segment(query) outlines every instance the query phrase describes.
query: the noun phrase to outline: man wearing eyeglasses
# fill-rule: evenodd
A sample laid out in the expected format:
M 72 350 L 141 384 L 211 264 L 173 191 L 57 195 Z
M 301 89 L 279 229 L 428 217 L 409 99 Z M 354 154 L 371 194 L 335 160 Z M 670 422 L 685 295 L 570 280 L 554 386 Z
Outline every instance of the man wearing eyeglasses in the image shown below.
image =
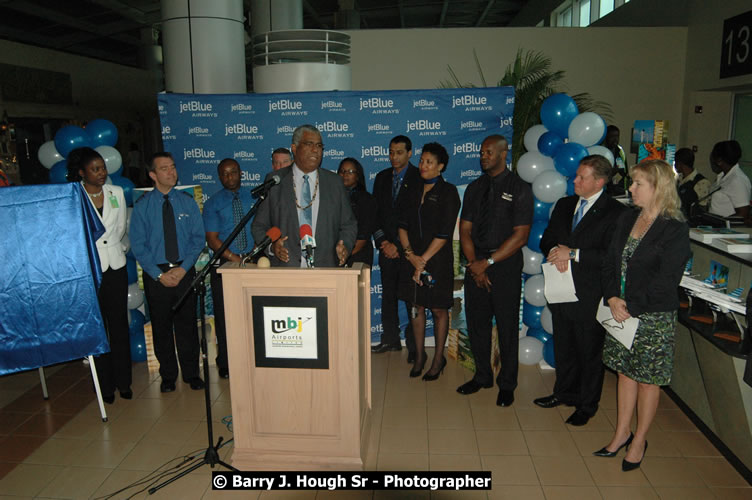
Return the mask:
M 300 125 L 293 133 L 291 149 L 295 159 L 292 165 L 273 172 L 281 178 L 280 183 L 271 189 L 267 198 L 260 206 L 252 224 L 252 233 L 255 241 L 262 241 L 270 227 L 278 227 L 283 235 L 270 247 L 271 266 L 307 267 L 308 263 L 302 250 L 299 236 L 301 226 L 307 225 L 311 227 L 315 245 L 313 252 L 313 262 L 316 267 L 335 267 L 344 265 L 354 245 L 357 231 L 357 223 L 342 181 L 337 174 L 321 168 L 324 146 L 320 132 L 312 125 Z

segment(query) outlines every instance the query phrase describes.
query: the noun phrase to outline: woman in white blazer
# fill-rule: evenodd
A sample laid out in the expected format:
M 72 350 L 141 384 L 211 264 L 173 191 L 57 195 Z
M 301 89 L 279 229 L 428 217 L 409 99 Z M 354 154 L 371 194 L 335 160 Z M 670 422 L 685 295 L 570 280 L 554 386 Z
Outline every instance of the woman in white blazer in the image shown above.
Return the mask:
M 74 149 L 68 156 L 68 181 L 80 181 L 92 204 L 98 213 L 106 231 L 96 242 L 98 253 L 103 274 L 98 296 L 101 311 L 111 350 L 97 358 L 96 366 L 104 402 L 113 403 L 115 389 L 118 389 L 122 398 L 132 399 L 131 384 L 132 380 L 129 332 L 127 316 L 127 298 L 128 282 L 126 266 L 125 245 L 121 242 L 126 230 L 126 204 L 122 187 L 106 184 L 107 172 L 104 160 L 98 152 L 88 147 Z

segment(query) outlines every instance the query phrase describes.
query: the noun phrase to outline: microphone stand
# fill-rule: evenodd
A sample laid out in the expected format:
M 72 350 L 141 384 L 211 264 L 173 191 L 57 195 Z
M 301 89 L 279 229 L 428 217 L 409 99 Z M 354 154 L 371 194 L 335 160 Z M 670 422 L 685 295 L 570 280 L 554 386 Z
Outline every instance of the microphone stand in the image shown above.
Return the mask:
M 200 342 L 202 354 L 203 370 L 205 385 L 204 389 L 207 426 L 208 445 L 202 461 L 148 490 L 150 495 L 162 488 L 201 467 L 208 464 L 212 469 L 218 464 L 230 470 L 238 472 L 236 468 L 226 463 L 219 458 L 218 450 L 224 438 L 220 436 L 215 446 L 214 443 L 212 421 L 208 353 L 205 324 L 206 319 L 205 308 L 206 287 L 205 278 L 215 263 L 219 261 L 220 257 L 255 214 L 259 206 L 267 197 L 270 186 L 259 195 L 258 199 L 233 230 L 213 256 L 209 262 L 197 275 L 189 287 L 172 308 L 174 313 L 191 293 L 195 292 L 199 297 L 201 320 L 201 338 Z

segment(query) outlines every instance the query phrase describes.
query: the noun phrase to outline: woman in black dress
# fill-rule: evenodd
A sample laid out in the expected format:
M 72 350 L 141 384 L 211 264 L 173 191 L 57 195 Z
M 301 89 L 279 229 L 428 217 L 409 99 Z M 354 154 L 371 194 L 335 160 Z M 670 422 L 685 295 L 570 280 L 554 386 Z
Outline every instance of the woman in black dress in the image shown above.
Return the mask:
M 411 321 L 415 337 L 416 357 L 410 377 L 420 376 L 426 362 L 425 341 L 426 308 L 430 308 L 434 319 L 435 351 L 431 367 L 422 378 L 427 381 L 436 380 L 446 364 L 443 352 L 448 332 L 448 310 L 452 305 L 453 281 L 453 260 L 452 239 L 461 202 L 456 187 L 442 179 L 441 174 L 446 168 L 449 159 L 445 148 L 437 143 L 429 143 L 423 146 L 419 168 L 424 184 L 422 190 L 414 190 L 412 197 L 407 200 L 399 221 L 399 235 L 405 258 L 399 284 L 399 299 L 414 304 Z
M 373 246 L 371 237 L 375 226 L 376 204 L 375 200 L 371 194 L 367 192 L 365 185 L 365 179 L 362 166 L 355 158 L 349 157 L 342 160 L 339 165 L 338 174 L 342 177 L 344 185 L 348 193 L 352 209 L 358 223 L 356 241 L 353 249 L 345 265 L 350 268 L 354 262 L 361 262 L 371 267 L 373 262 Z

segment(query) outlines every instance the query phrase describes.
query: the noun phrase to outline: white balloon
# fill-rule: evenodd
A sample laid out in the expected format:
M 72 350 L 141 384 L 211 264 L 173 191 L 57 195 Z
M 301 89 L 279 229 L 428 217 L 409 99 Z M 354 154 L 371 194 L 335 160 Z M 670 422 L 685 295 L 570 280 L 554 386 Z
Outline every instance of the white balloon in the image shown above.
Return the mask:
M 519 339 L 519 353 L 518 358 L 520 363 L 524 365 L 533 365 L 538 363 L 543 357 L 543 343 L 537 338 L 531 336 L 527 336 Z
M 106 179 L 106 184 L 113 185 L 113 183 L 111 177 L 108 175 Z
M 527 274 L 534 275 L 542 273 L 541 265 L 543 260 L 543 254 L 541 253 L 535 252 L 526 246 L 522 247 L 523 259 L 523 272 Z
M 539 139 L 541 135 L 542 135 L 549 130 L 542 124 L 538 124 L 531 127 L 526 131 L 523 138 L 523 142 L 525 147 L 528 152 L 539 152 L 537 145 Z
M 104 159 L 108 174 L 116 173 L 120 168 L 122 164 L 122 158 L 118 150 L 113 147 L 109 146 L 99 146 L 95 148 L 95 149 Z
M 552 334 L 554 333 L 553 329 L 552 314 L 550 310 L 546 304 L 541 314 L 541 326 L 547 333 Z
M 603 146 L 599 145 L 594 145 L 596 146 L 591 146 L 587 148 L 589 155 L 599 155 L 603 156 L 608 160 L 613 168 L 614 162 L 614 157 L 612 152 L 607 148 Z
M 584 112 L 576 116 L 569 125 L 568 132 L 568 136 L 569 142 L 574 142 L 582 145 L 587 148 L 598 143 L 604 136 L 606 129 L 605 121 L 597 114 L 592 112 Z
M 545 283 L 543 274 L 537 274 L 527 279 L 525 283 L 524 294 L 525 301 L 536 307 L 545 306 L 547 302 L 544 293 L 544 287 Z
M 53 140 L 45 142 L 39 149 L 38 152 L 38 158 L 41 164 L 45 167 L 49 169 L 53 166 L 60 161 L 64 159 L 60 153 L 57 150 Z
M 127 307 L 129 309 L 135 309 L 142 305 L 144 301 L 144 295 L 143 291 L 139 288 L 138 283 L 133 283 L 128 286 Z
M 126 224 L 126 233 L 129 234 L 130 230 L 131 219 L 133 210 L 133 207 L 127 207 Z
M 533 193 L 535 197 L 541 201 L 548 203 L 553 203 L 566 194 L 567 184 L 567 179 L 556 170 L 547 170 L 539 174 L 533 181 Z
M 555 168 L 553 159 L 544 155 L 539 152 L 536 151 L 524 153 L 519 159 L 517 165 L 517 174 L 526 182 L 532 183 L 537 176 L 541 173 L 548 170 L 554 170 Z

